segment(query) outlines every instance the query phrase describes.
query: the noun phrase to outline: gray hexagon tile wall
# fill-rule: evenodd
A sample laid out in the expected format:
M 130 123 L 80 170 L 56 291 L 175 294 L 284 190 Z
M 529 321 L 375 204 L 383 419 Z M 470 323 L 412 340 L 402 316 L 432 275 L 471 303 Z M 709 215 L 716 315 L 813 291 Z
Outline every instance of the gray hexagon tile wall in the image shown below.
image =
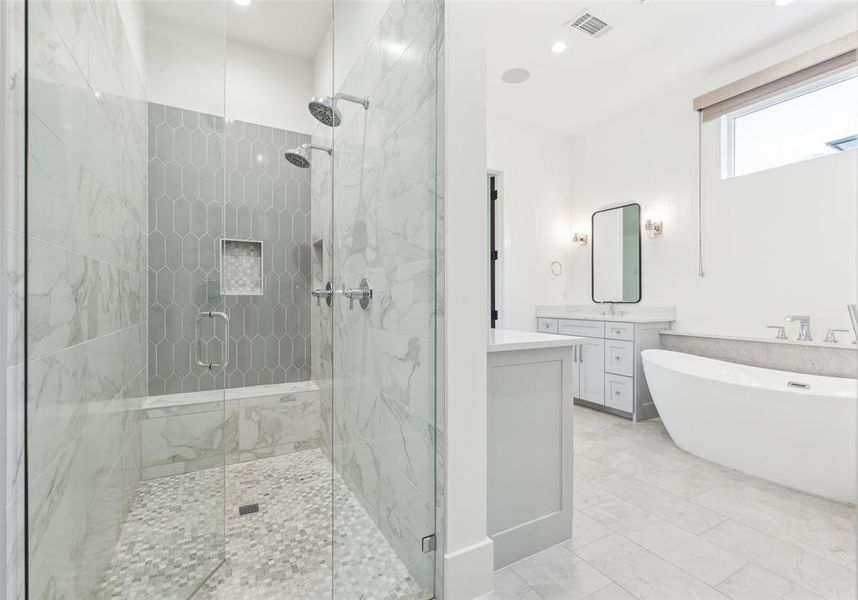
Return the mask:
M 152 395 L 305 380 L 310 378 L 310 317 L 309 288 L 311 284 L 310 209 L 310 169 L 298 169 L 282 159 L 284 149 L 311 141 L 308 135 L 237 121 L 159 104 L 149 103 L 149 307 L 148 311 L 149 391 Z M 220 296 L 219 241 L 222 237 L 263 241 L 263 296 Z M 195 337 L 196 313 L 207 310 L 226 310 L 231 322 L 229 366 L 222 372 L 210 372 L 196 366 Z M 216 361 L 222 351 L 222 331 L 204 331 L 206 356 Z

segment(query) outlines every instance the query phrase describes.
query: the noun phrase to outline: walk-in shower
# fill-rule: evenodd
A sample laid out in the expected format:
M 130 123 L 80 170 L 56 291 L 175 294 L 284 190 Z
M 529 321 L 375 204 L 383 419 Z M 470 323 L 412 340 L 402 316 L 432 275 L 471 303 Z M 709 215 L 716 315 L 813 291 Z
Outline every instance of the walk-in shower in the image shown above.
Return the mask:
M 438 293 L 437 102 L 441 4 L 433 0 L 373 1 L 139 1 L 38 0 L 28 3 L 27 350 L 28 598 L 127 598 L 430 599 L 435 591 L 437 309 Z M 372 302 L 354 302 L 365 280 L 373 281 Z

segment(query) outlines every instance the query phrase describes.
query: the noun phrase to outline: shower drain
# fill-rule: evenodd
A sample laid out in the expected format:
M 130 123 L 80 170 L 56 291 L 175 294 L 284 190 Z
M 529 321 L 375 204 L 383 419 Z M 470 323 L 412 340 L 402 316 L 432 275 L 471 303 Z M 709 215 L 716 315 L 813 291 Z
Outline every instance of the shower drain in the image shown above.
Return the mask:
M 239 506 L 239 515 L 244 515 L 259 512 L 259 504 L 257 503 L 250 504 Z

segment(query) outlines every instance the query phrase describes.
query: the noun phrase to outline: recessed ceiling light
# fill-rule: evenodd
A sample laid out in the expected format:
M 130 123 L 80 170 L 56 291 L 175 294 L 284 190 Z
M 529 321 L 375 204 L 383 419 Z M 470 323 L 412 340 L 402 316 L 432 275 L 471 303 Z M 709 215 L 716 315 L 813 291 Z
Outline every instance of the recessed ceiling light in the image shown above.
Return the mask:
M 774 0 L 775 7 L 776 6 L 784 6 L 789 4 L 793 2 L 793 0 Z
M 567 44 L 562 40 L 558 40 L 552 44 L 550 49 L 552 53 L 560 53 L 564 52 L 567 48 Z
M 237 5 L 245 7 L 250 6 L 252 0 L 234 0 Z
M 526 69 L 520 68 L 513 68 L 504 72 L 501 77 L 504 82 L 510 84 L 519 84 L 524 82 L 530 77 L 530 73 Z

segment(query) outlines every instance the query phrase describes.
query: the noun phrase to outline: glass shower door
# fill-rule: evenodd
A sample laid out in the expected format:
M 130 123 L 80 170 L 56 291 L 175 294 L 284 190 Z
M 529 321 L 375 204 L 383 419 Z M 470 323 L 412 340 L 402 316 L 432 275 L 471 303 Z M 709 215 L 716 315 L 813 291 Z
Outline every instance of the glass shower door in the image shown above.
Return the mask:
M 225 205 L 221 267 L 226 282 L 223 293 L 230 324 L 229 363 L 225 371 L 227 422 L 235 423 L 237 437 L 226 468 L 226 562 L 207 598 L 302 598 L 323 600 L 331 597 L 331 465 L 325 422 L 330 407 L 332 294 L 324 294 L 330 275 L 331 184 L 330 129 L 314 120 L 306 108 L 312 96 L 306 80 L 306 60 L 297 60 L 285 50 L 302 44 L 278 37 L 274 52 L 265 52 L 248 37 L 266 19 L 288 28 L 308 19 L 323 32 L 331 27 L 333 3 L 278 0 L 244 5 L 228 1 L 226 27 L 224 177 Z M 331 33 L 316 49 L 320 63 L 330 59 Z M 264 57 L 277 65 L 278 81 L 254 62 Z M 330 95 L 330 83 L 320 76 L 313 93 Z M 297 100 L 283 92 L 307 92 Z M 254 95 L 268 91 L 274 98 Z
M 144 20 L 132 9 L 125 13 L 117 2 L 28 1 L 27 344 L 27 565 L 29 597 L 99 598 L 108 597 L 189 598 L 219 566 L 224 556 L 224 461 L 234 437 L 224 411 L 225 318 L 216 258 L 223 214 L 223 2 L 211 2 L 206 14 L 215 43 L 204 49 L 188 38 Z M 190 111 L 169 98 L 202 73 L 211 95 L 208 111 Z M 150 2 L 146 10 L 168 3 Z
M 333 368 L 336 382 L 333 395 L 334 535 L 334 598 L 399 597 L 420 600 L 434 597 L 435 582 L 436 450 L 436 336 L 438 249 L 436 241 L 437 203 L 437 68 L 441 4 L 429 0 L 409 0 L 382 5 L 369 1 L 342 2 L 335 5 L 338 28 L 358 27 L 369 21 L 375 26 L 337 39 L 361 39 L 360 45 L 335 45 L 335 89 L 341 121 L 334 129 L 334 160 L 333 279 L 340 294 L 334 306 Z

